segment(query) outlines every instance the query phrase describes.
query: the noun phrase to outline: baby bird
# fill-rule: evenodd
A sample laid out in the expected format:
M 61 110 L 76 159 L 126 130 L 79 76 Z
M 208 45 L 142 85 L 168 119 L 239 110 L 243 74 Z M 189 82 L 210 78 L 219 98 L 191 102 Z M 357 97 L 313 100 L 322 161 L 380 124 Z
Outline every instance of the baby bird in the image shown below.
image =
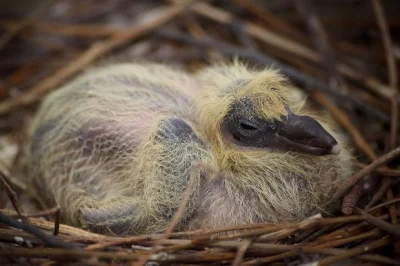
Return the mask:
M 236 62 L 229 65 L 211 66 L 193 75 L 158 64 L 119 64 L 92 70 L 49 95 L 42 105 L 31 126 L 30 162 L 32 177 L 45 199 L 60 206 L 66 222 L 106 234 L 127 235 L 160 232 L 167 227 L 179 207 L 190 178 L 195 178 L 193 190 L 177 229 L 182 230 L 265 222 L 272 223 L 296 222 L 326 209 L 335 191 L 351 174 L 350 152 L 346 140 L 329 118 L 313 113 L 299 100 L 287 80 L 276 71 L 268 69 L 261 71 L 252 70 L 243 64 Z M 195 169 L 194 165 L 205 165 L 210 171 Z

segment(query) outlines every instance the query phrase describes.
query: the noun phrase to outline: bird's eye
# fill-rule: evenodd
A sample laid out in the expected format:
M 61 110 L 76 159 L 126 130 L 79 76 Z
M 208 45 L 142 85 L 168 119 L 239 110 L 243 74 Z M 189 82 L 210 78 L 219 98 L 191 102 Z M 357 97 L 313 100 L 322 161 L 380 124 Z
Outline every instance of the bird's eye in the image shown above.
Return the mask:
M 254 126 L 244 122 L 241 122 L 239 125 L 241 129 L 252 131 L 254 131 L 258 129 L 259 128 L 257 128 Z
M 250 121 L 245 121 L 241 120 L 243 121 L 239 121 L 238 128 L 238 132 L 241 136 L 246 137 L 254 137 L 259 131 L 259 127 Z

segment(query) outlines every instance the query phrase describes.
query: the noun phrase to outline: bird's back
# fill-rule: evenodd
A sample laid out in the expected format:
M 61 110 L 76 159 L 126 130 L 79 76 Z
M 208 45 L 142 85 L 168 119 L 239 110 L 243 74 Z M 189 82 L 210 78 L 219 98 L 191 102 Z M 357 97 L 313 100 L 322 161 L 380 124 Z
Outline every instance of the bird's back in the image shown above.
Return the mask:
M 44 102 L 31 127 L 31 152 L 33 176 L 40 189 L 44 189 L 47 196 L 68 208 L 76 208 L 83 201 L 92 200 L 101 201 L 113 194 L 112 190 L 118 193 L 122 179 L 127 178 L 127 167 L 141 144 L 155 128 L 160 120 L 166 117 L 176 117 L 189 122 L 192 121 L 193 93 L 197 88 L 196 82 L 190 75 L 159 65 L 120 64 L 90 72 L 52 93 Z M 75 212 L 71 209 L 69 217 Z

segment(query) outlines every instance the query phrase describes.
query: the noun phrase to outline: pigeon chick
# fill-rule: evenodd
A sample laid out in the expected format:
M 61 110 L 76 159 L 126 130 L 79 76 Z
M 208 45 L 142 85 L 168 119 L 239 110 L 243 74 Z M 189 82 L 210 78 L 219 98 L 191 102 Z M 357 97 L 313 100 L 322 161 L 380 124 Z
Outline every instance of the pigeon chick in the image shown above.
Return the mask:
M 189 179 L 194 178 L 194 187 L 177 229 L 182 230 L 265 222 L 272 223 L 295 222 L 326 209 L 337 189 L 351 174 L 351 155 L 346 140 L 329 118 L 312 111 L 295 97 L 296 92 L 284 77 L 274 70 L 253 70 L 238 62 L 228 65 L 211 66 L 193 75 L 158 64 L 119 64 L 92 70 L 50 94 L 42 105 L 31 126 L 30 164 L 32 169 L 32 178 L 46 200 L 60 205 L 65 221 L 71 224 L 90 228 L 98 232 L 122 235 L 160 232 L 167 227 L 179 207 Z M 207 166 L 200 170 L 195 165 Z

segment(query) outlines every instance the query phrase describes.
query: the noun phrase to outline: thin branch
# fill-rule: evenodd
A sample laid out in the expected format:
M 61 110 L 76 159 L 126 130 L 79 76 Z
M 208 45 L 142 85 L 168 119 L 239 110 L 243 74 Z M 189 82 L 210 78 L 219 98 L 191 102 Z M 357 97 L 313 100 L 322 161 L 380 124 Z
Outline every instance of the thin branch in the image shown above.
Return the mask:
M 370 201 L 366 206 L 366 208 L 370 208 L 373 206 L 382 199 L 382 198 L 388 190 L 391 187 L 400 182 L 400 180 L 399 179 L 393 180 L 389 179 L 384 179 L 384 182 L 383 181 L 378 191 L 375 193 L 373 197 Z M 386 180 L 388 181 L 385 182 L 385 180 Z
M 342 76 L 338 71 L 337 66 L 337 62 L 335 53 L 328 40 L 328 35 L 325 30 L 320 21 L 313 8 L 310 0 L 294 0 L 295 5 L 297 9 L 298 13 L 300 13 L 304 20 L 313 40 L 314 46 L 316 46 L 319 52 L 321 60 L 323 64 L 327 71 L 327 76 L 330 86 L 337 90 L 348 92 L 347 86 Z
M 52 4 L 54 0 L 46 0 L 48 1 L 37 2 L 39 3 L 33 10 L 24 20 L 20 22 L 15 24 L 3 34 L 0 38 L 0 50 L 16 35 L 20 32 L 27 26 L 31 23 L 32 19 L 39 16 Z
M 241 265 L 241 263 L 246 252 L 249 246 L 251 245 L 252 241 L 253 240 L 247 239 L 245 240 L 244 240 L 237 251 L 236 256 L 232 264 L 232 266 L 237 266 Z
M 102 56 L 146 34 L 175 17 L 184 9 L 185 5 L 174 5 L 163 9 L 158 15 L 138 25 L 130 30 L 123 33 L 119 33 L 102 42 L 95 43 L 84 53 L 77 59 L 58 70 L 51 76 L 35 85 L 27 91 L 28 92 L 10 100 L 0 103 L 0 114 L 8 113 L 20 107 L 32 104 L 39 100 L 43 95 L 80 71 Z
M 389 145 L 390 149 L 394 149 L 397 144 L 398 120 L 399 120 L 398 107 L 397 96 L 398 98 L 398 79 L 396 65 L 396 61 L 394 57 L 393 51 L 393 47 L 389 29 L 386 18 L 384 10 L 379 0 L 371 0 L 373 6 L 377 21 L 377 23 L 380 29 L 385 50 L 386 58 L 389 74 L 390 86 L 392 90 L 391 105 L 392 113 L 391 120 L 390 143 Z M 397 210 L 395 205 L 391 205 L 389 209 L 393 223 L 397 223 Z M 393 197 L 393 191 L 389 188 L 386 193 L 387 199 L 392 201 Z M 388 177 L 384 177 L 384 184 L 392 182 Z
M 162 37 L 195 45 L 202 47 L 211 47 L 216 49 L 226 55 L 233 56 L 237 56 L 243 58 L 265 65 L 272 65 L 280 69 L 282 73 L 283 73 L 298 81 L 303 83 L 314 89 L 317 89 L 333 97 L 337 103 L 344 107 L 348 104 L 351 104 L 380 119 L 383 121 L 389 121 L 388 115 L 366 104 L 361 100 L 350 95 L 344 95 L 339 92 L 332 89 L 328 85 L 321 81 L 306 75 L 296 69 L 281 62 L 267 55 L 254 51 L 238 47 L 222 41 L 220 40 L 216 41 L 209 38 L 199 38 L 188 35 L 184 33 L 171 31 L 164 29 L 156 30 L 156 35 Z
M 262 22 L 269 28 L 275 32 L 286 37 L 297 41 L 301 43 L 306 46 L 310 46 L 311 43 L 308 37 L 299 29 L 290 24 L 290 22 L 268 10 L 265 6 L 255 2 L 254 0 L 234 0 L 235 3 L 241 7 L 247 10 L 254 16 Z M 334 47 L 347 56 L 353 56 L 358 58 L 360 57 L 364 59 L 370 59 L 371 52 L 368 49 L 346 41 L 341 40 L 333 43 L 332 44 Z M 320 18 L 321 22 L 324 18 Z M 325 25 L 324 23 L 321 24 Z
M 298 11 L 306 22 L 306 24 L 311 34 L 315 46 L 317 47 L 327 72 L 326 76 L 329 82 L 330 86 L 337 90 L 341 90 L 348 93 L 348 88 L 343 78 L 337 69 L 337 63 L 335 53 L 329 42 L 327 34 L 313 8 L 310 0 L 295 0 L 295 5 Z M 340 122 L 345 129 L 350 132 L 357 145 L 371 160 L 375 160 L 376 156 L 373 150 L 365 140 L 357 129 L 350 121 L 346 114 L 334 106 L 327 97 L 317 92 L 313 99 L 317 98 L 319 102 L 324 104 L 333 115 L 334 118 Z M 342 213 L 349 215 L 352 214 L 359 200 L 372 186 L 365 183 L 361 184 L 356 184 L 352 189 L 349 194 L 344 197 L 342 208 Z M 369 178 L 369 182 L 374 182 L 373 178 Z
M 63 260 L 75 260 L 79 258 L 94 258 L 115 259 L 135 261 L 140 257 L 138 255 L 126 253 L 119 254 L 115 252 L 100 252 L 86 251 L 74 249 L 31 249 L 13 248 L 8 251 L 4 250 L 0 250 L 0 257 L 10 256 L 15 257 L 38 258 L 60 259 Z
M 235 235 L 219 236 L 206 236 L 197 238 L 192 241 L 194 243 L 203 243 L 214 242 L 222 240 L 226 240 L 233 239 L 250 237 L 259 236 L 273 232 L 277 231 L 279 229 L 287 229 L 304 230 L 314 228 L 330 224 L 358 221 L 362 217 L 354 216 L 344 216 L 346 217 L 328 218 L 324 219 L 320 218 L 311 219 L 303 221 L 299 223 L 293 224 L 279 224 L 274 227 L 270 227 L 258 229 L 256 229 L 246 232 L 239 233 Z
M 43 22 L 38 21 L 34 21 L 26 26 L 30 33 L 32 31 L 42 34 L 48 34 L 66 36 L 70 37 L 93 38 L 99 38 L 110 37 L 116 34 L 120 34 L 127 31 L 127 29 L 123 29 L 112 27 L 106 25 L 86 24 L 66 24 Z M 0 21 L 0 27 L 7 29 L 14 26 L 19 24 L 19 21 L 8 20 L 6 21 Z
M 309 38 L 307 38 L 303 32 L 299 31 L 297 28 L 293 27 L 283 19 L 273 13 L 264 6 L 257 3 L 253 0 L 234 0 L 233 2 L 239 6 L 246 9 L 252 13 L 256 17 L 261 21 L 268 25 L 270 29 L 274 29 L 276 33 L 277 32 L 281 33 L 281 35 L 287 36 L 290 38 L 306 44 L 310 44 Z
M 60 234 L 78 239 L 85 239 L 85 241 L 94 241 L 115 240 L 115 237 L 110 237 L 94 233 L 89 232 L 85 230 L 71 226 L 63 224 L 60 224 L 60 229 L 59 227 Z M 30 218 L 30 220 L 31 224 L 45 230 L 50 231 L 54 231 L 54 222 L 48 221 L 38 218 Z M 2 210 L 2 212 L 9 216 L 10 216 L 16 213 L 8 210 Z
M 352 187 L 360 180 L 373 171 L 378 167 L 383 164 L 384 164 L 400 155 L 400 147 L 397 147 L 397 148 L 386 154 L 380 157 L 364 168 L 351 177 L 338 191 L 334 196 L 333 198 L 335 199 L 339 199 L 340 198 Z
M 29 220 L 26 217 L 24 211 L 16 193 L 11 187 L 7 181 L 7 179 L 3 172 L 0 171 L 0 179 L 5 190 L 13 206 L 21 220 L 26 224 L 29 224 Z
M 368 212 L 368 213 L 378 209 L 394 203 L 399 202 L 400 202 L 400 198 L 397 198 L 390 200 L 375 206 L 372 208 L 368 208 L 367 207 L 366 212 Z
M 357 208 L 357 210 L 364 218 L 368 223 L 372 224 L 382 230 L 396 237 L 396 238 L 400 238 L 400 228 L 393 225 L 380 219 L 369 214 L 369 213 Z
M 273 46 L 286 51 L 292 54 L 295 54 L 316 63 L 320 63 L 321 59 L 319 55 L 309 48 L 297 42 L 288 39 L 282 36 L 272 32 L 262 27 L 250 22 L 244 24 L 244 28 L 250 35 L 259 40 Z M 372 90 L 379 95 L 387 99 L 391 98 L 390 88 L 373 77 L 367 77 L 353 68 L 343 63 L 338 63 L 338 70 L 343 74 L 360 82 Z M 229 13 L 221 9 L 215 7 L 203 2 L 200 2 L 190 6 L 193 11 L 200 15 L 221 23 L 227 24 L 231 23 L 233 16 Z
M 0 212 L 0 223 L 2 223 L 14 228 L 23 230 L 39 238 L 40 239 L 49 246 L 57 248 L 74 249 L 78 248 L 79 247 L 75 245 L 70 243 L 66 243 L 62 241 L 51 235 L 45 233 L 35 226 L 29 224 L 25 224 L 21 223 L 6 215 Z
M 244 30 L 242 23 L 239 22 L 241 21 L 233 20 L 232 19 L 231 25 L 230 25 L 233 31 L 238 38 L 242 46 L 243 46 L 249 50 L 257 50 L 254 42 L 251 37 L 252 36 L 249 36 L 248 32 Z
M 381 35 L 384 46 L 386 57 L 387 66 L 389 71 L 389 78 L 391 90 L 392 90 L 391 101 L 392 107 L 391 105 L 392 112 L 391 123 L 390 148 L 393 149 L 397 146 L 397 135 L 399 115 L 398 114 L 398 104 L 397 100 L 398 94 L 398 77 L 397 72 L 396 61 L 393 52 L 393 46 L 387 21 L 384 10 L 379 0 L 371 0 L 376 17 L 378 26 L 381 32 Z
M 388 167 L 380 167 L 376 169 L 373 171 L 380 175 L 382 175 L 394 177 L 400 177 L 400 170 L 387 168 Z M 357 169 L 361 169 L 368 165 L 365 164 L 357 161 L 355 161 L 354 163 L 353 161 L 353 166 L 359 168 Z
M 357 247 L 346 251 L 338 255 L 326 258 L 315 262 L 315 265 L 321 266 L 330 265 L 334 263 L 336 263 L 348 258 L 352 258 L 353 257 L 370 251 L 387 245 L 391 243 L 391 240 L 386 236 L 376 241 L 363 245 Z
M 353 124 L 345 112 L 341 110 L 337 107 L 323 94 L 319 92 L 314 92 L 310 95 L 313 99 L 322 105 L 330 112 L 334 119 L 340 123 L 350 134 L 355 142 L 357 146 L 363 153 L 367 155 L 370 160 L 376 160 L 377 157 L 371 146 L 368 143 L 357 128 Z
M 303 248 L 305 249 L 309 252 L 313 251 L 318 252 L 320 249 L 327 248 L 344 245 L 347 244 L 357 241 L 362 240 L 369 238 L 375 238 L 381 235 L 382 234 L 379 229 L 375 229 L 368 232 L 345 238 L 341 238 L 327 242 L 322 244 L 318 244 L 309 248 L 307 247 Z

